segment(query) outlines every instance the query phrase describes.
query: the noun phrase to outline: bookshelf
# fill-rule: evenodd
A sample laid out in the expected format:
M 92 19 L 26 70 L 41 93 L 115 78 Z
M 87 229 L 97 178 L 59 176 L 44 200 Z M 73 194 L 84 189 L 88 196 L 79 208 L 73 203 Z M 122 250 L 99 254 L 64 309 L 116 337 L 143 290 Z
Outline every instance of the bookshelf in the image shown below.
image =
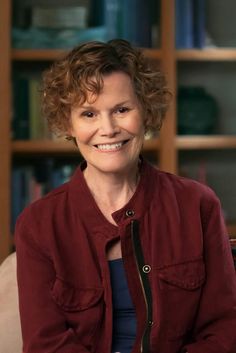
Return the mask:
M 167 78 L 169 87 L 173 94 L 173 100 L 167 115 L 164 125 L 158 138 L 147 140 L 144 144 L 144 151 L 155 155 L 161 169 L 174 173 L 179 173 L 179 154 L 183 152 L 194 151 L 201 153 L 206 151 L 225 150 L 236 150 L 236 135 L 223 134 L 196 136 L 177 136 L 177 104 L 176 100 L 179 70 L 179 64 L 193 64 L 202 65 L 213 62 L 219 65 L 227 65 L 236 62 L 236 48 L 226 47 L 222 48 L 175 50 L 175 0 L 161 0 L 160 47 L 155 49 L 143 48 L 145 55 L 153 61 L 159 63 Z M 33 50 L 11 49 L 10 37 L 11 29 L 11 1 L 1 1 L 0 6 L 0 51 L 5 54 L 0 56 L 1 77 L 0 86 L 1 93 L 0 98 L 1 113 L 0 122 L 0 158 L 1 162 L 0 185 L 0 263 L 10 253 L 12 245 L 12 238 L 10 234 L 10 183 L 12 158 L 39 156 L 76 156 L 78 152 L 73 144 L 66 141 L 41 140 L 29 141 L 11 141 L 10 125 L 11 121 L 11 89 L 10 82 L 12 63 L 19 63 L 26 66 L 36 63 L 44 63 L 51 62 L 64 54 L 66 50 L 38 49 Z M 229 234 L 236 237 L 236 214 L 234 223 L 228 223 Z
M 176 50 L 175 56 L 175 60 L 180 61 L 211 61 L 209 62 L 220 61 L 225 62 L 232 61 L 236 61 L 236 49 L 228 48 L 212 48 L 210 49 L 205 49 L 199 50 L 195 49 L 189 50 L 191 49 L 181 50 Z

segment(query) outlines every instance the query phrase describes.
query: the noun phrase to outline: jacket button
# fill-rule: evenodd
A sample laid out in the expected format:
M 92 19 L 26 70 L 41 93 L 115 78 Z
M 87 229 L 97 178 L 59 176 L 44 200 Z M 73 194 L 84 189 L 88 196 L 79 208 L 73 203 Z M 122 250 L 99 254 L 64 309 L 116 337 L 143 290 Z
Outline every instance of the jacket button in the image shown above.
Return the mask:
M 126 212 L 126 216 L 129 217 L 133 217 L 135 214 L 136 213 L 132 210 L 127 210 Z
M 149 265 L 144 265 L 142 269 L 144 273 L 149 273 L 151 270 L 151 266 Z

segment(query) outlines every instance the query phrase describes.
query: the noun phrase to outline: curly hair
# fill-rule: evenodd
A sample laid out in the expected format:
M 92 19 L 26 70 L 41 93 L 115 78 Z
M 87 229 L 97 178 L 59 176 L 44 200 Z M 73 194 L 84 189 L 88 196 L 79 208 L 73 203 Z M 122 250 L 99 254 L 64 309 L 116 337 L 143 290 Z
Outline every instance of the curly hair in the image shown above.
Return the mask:
M 119 39 L 114 39 L 106 43 L 95 41 L 89 42 L 76 47 L 63 58 L 55 62 L 48 70 L 43 73 L 42 88 L 42 106 L 43 116 L 47 119 L 49 127 L 56 135 L 68 136 L 67 132 L 70 122 L 70 116 L 72 107 L 82 104 L 86 101 L 88 93 L 92 93 L 96 98 L 102 90 L 103 86 L 103 77 L 114 72 L 124 72 L 129 76 L 133 85 L 135 93 L 141 105 L 144 116 L 144 123 L 146 131 L 155 130 L 160 129 L 168 106 L 171 94 L 167 88 L 164 75 L 159 70 L 155 71 L 150 68 L 149 61 L 144 56 L 140 50 L 131 46 L 129 42 Z

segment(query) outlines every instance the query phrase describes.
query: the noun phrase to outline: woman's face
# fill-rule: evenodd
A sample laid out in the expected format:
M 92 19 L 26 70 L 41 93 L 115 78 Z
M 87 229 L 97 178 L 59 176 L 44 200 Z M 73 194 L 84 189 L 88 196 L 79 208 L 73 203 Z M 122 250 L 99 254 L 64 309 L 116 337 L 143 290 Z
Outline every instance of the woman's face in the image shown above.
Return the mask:
M 144 125 L 143 121 L 142 110 L 136 96 L 130 79 L 128 75 L 122 72 L 114 72 L 104 77 L 104 86 L 102 91 L 94 101 L 93 96 L 89 94 L 85 103 L 72 109 L 71 116 L 71 125 L 70 134 L 75 138 L 80 151 L 87 163 L 87 168 L 93 172 L 112 173 L 129 172 L 132 168 L 136 166 L 144 138 Z

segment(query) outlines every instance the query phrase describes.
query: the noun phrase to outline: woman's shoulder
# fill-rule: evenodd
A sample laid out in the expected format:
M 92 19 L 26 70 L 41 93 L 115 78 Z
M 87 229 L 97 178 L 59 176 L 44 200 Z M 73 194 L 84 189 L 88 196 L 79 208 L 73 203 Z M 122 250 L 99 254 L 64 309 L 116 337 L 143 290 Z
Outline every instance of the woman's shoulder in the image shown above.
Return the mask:
M 179 198 L 186 198 L 190 200 L 193 199 L 199 199 L 211 202 L 218 201 L 218 197 L 210 186 L 196 180 L 181 176 L 169 173 L 164 171 L 156 170 L 155 172 L 158 179 L 159 190 L 163 193 L 170 193 L 174 194 Z

